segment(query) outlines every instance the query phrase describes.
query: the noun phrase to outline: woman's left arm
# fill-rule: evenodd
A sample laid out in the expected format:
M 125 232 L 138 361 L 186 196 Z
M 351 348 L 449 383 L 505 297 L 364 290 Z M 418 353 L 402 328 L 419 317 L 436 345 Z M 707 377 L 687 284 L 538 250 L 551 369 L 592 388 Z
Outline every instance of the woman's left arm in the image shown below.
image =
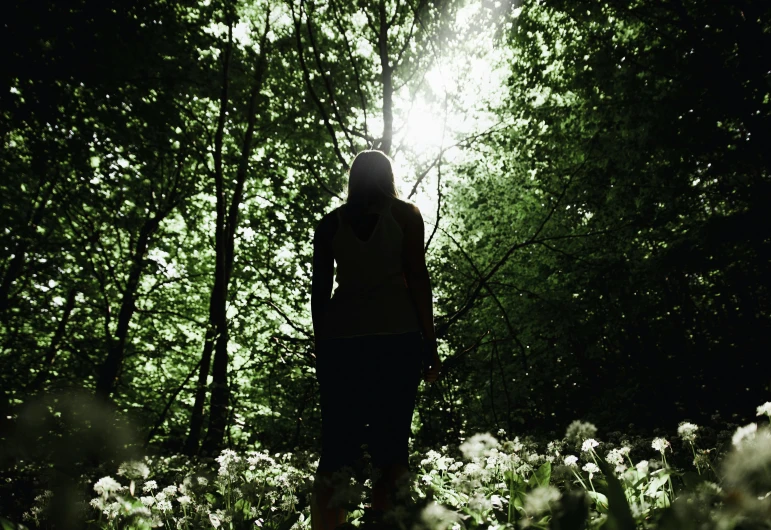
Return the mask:
M 332 239 L 337 227 L 337 218 L 331 213 L 324 216 L 320 222 L 314 234 L 314 246 L 312 272 L 311 307 L 315 341 L 320 340 L 325 335 L 322 327 L 325 308 L 331 297 L 333 282 L 334 261 L 332 249 Z

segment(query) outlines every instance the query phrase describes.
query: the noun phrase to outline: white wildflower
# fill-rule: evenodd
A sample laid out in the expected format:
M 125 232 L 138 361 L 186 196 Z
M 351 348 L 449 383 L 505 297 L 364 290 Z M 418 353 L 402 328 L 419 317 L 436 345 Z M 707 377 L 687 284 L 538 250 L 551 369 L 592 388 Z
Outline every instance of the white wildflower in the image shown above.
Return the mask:
M 177 500 L 180 504 L 185 505 L 189 504 L 191 503 L 191 499 L 189 496 L 185 495 L 178 497 Z
M 765 415 L 769 416 L 770 419 L 771 417 L 771 402 L 767 402 L 757 407 L 757 414 L 758 416 Z
M 149 480 L 144 483 L 143 488 L 142 488 L 144 492 L 150 492 L 158 488 L 157 484 L 155 480 Z
M 128 461 L 122 463 L 119 467 L 117 474 L 121 476 L 125 476 L 130 479 L 146 479 L 150 471 L 148 466 L 143 461 Z
M 506 433 L 505 429 L 502 428 L 497 431 L 497 435 L 500 437 L 505 437 Z
M 656 450 L 663 454 L 664 454 L 666 448 L 670 447 L 670 443 L 666 439 L 662 438 L 655 438 L 652 442 L 651 447 Z
M 198 484 L 201 486 L 207 486 L 209 481 L 208 480 L 207 478 L 202 476 L 198 476 L 197 479 Z
M 613 449 L 607 453 L 606 458 L 607 462 L 613 464 L 615 467 L 615 472 L 620 474 L 624 472 L 627 468 L 624 461 L 624 452 L 620 449 Z
M 590 481 L 595 473 L 599 473 L 600 469 L 599 468 L 596 464 L 590 462 L 586 464 L 581 468 L 589 474 Z
M 221 452 L 220 456 L 218 456 L 216 460 L 220 464 L 219 471 L 219 476 L 226 476 L 236 473 L 238 464 L 241 462 L 241 457 L 233 450 L 226 449 Z
M 247 457 L 247 461 L 250 470 L 254 470 L 257 466 L 264 462 L 267 467 L 272 467 L 276 465 L 275 460 L 270 456 L 263 453 L 255 452 L 251 452 Z
M 699 428 L 697 425 L 687 422 L 683 422 L 679 424 L 677 431 L 682 440 L 688 442 L 694 442 L 696 438 L 696 433 Z
M 441 457 L 440 453 L 434 450 L 428 450 L 425 458 L 421 460 L 420 465 L 424 467 L 430 464 L 432 464 L 436 461 Z
M 561 495 L 558 489 L 551 485 L 537 487 L 528 493 L 525 499 L 524 508 L 525 511 L 530 517 L 550 511 L 552 505 L 560 500 Z
M 109 504 L 104 508 L 103 513 L 110 519 L 115 519 L 121 513 L 122 505 L 116 501 Z
M 617 466 L 623 464 L 624 459 L 622 454 L 619 449 L 611 449 L 606 455 L 606 460 L 607 462 Z
M 462 472 L 470 478 L 480 478 L 483 474 L 483 468 L 474 462 L 466 464 Z
M 496 449 L 499 447 L 499 443 L 490 433 L 484 433 L 480 434 L 476 434 L 461 444 L 460 449 L 466 459 L 471 459 L 489 456 L 492 449 Z
M 213 513 L 209 513 L 209 518 L 210 522 L 214 528 L 218 528 L 220 527 L 222 523 L 220 519 L 217 515 Z
M 649 461 L 645 460 L 642 460 L 635 465 L 636 469 L 640 472 L 643 473 L 647 472 L 647 471 L 649 467 Z
M 156 501 L 154 497 L 152 496 L 141 496 L 139 500 L 145 506 L 151 507 Z
M 564 458 L 564 465 L 572 468 L 576 468 L 577 466 L 578 459 L 575 455 L 570 455 Z
M 102 478 L 95 484 L 93 488 L 95 492 L 101 495 L 106 498 L 108 496 L 112 493 L 120 491 L 125 488 L 112 478 L 108 476 Z
M 177 493 L 177 486 L 175 485 L 170 485 L 164 488 L 163 488 L 162 492 L 168 497 L 168 496 L 172 496 Z
M 592 450 L 593 448 L 598 446 L 599 444 L 595 439 L 589 438 L 584 441 L 581 447 L 582 452 L 588 452 Z
M 172 505 L 170 501 L 166 500 L 159 500 L 156 506 L 156 508 L 162 512 L 172 511 Z
M 752 423 L 742 427 L 737 428 L 732 438 L 732 442 L 735 447 L 739 447 L 747 440 L 751 440 L 755 437 L 757 430 L 757 423 Z
M 563 442 L 559 441 L 552 441 L 547 444 L 547 451 L 552 454 L 559 457 L 562 450 L 564 446 Z

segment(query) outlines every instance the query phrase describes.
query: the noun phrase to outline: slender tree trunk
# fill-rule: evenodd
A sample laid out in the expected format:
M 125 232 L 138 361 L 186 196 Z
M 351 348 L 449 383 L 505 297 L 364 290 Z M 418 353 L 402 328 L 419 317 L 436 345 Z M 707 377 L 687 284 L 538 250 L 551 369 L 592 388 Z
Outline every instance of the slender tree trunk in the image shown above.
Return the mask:
M 204 348 L 199 368 L 199 373 L 197 381 L 195 397 L 191 418 L 190 429 L 185 444 L 185 452 L 190 456 L 197 454 L 200 441 L 201 430 L 203 426 L 204 410 L 206 398 L 206 393 L 207 381 L 211 365 L 212 356 L 214 341 L 214 332 L 212 327 L 210 326 L 207 331 L 204 343 Z
M 212 368 L 212 390 L 209 425 L 202 449 L 207 454 L 213 454 L 221 447 L 227 425 L 229 401 L 228 371 L 229 359 L 227 348 L 229 339 L 226 315 L 227 294 L 234 261 L 235 239 L 238 223 L 239 207 L 243 199 L 244 185 L 248 174 L 249 160 L 253 152 L 258 100 L 267 67 L 266 56 L 267 35 L 269 31 L 269 13 L 266 13 L 266 21 L 260 41 L 260 52 L 255 69 L 255 76 L 250 95 L 247 116 L 247 125 L 236 175 L 236 183 L 225 223 L 223 250 L 224 271 L 221 297 L 216 298 L 219 304 L 218 313 L 221 317 L 218 328 Z
M 157 215 L 146 220 L 141 229 L 134 253 L 127 283 L 119 312 L 116 332 L 108 351 L 107 357 L 100 368 L 97 381 L 96 392 L 97 396 L 108 400 L 114 391 L 116 382 L 122 368 L 125 354 L 125 346 L 128 335 L 130 322 L 135 310 L 136 295 L 144 266 L 144 259 L 149 247 L 150 240 L 160 224 L 161 218 Z
M 57 329 L 50 343 L 41 366 L 32 382 L 27 387 L 27 392 L 35 392 L 40 388 L 48 375 L 52 367 L 58 351 L 59 345 L 64 337 L 67 325 L 75 305 L 75 300 L 78 292 L 78 288 L 74 287 L 69 290 L 65 303 L 62 316 L 57 327 Z
M 378 38 L 379 54 L 381 65 L 381 72 L 383 88 L 383 104 L 382 108 L 383 120 L 383 132 L 379 147 L 385 154 L 390 154 L 393 138 L 393 68 L 390 64 L 389 58 L 388 37 L 388 18 L 386 10 L 385 2 L 381 1 L 379 5 L 379 31 Z

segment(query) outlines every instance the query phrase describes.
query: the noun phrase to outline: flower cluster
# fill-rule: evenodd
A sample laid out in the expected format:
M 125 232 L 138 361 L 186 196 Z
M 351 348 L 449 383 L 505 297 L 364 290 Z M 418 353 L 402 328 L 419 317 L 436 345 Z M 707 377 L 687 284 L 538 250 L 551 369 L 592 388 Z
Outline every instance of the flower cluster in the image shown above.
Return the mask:
M 384 522 L 402 530 L 468 530 L 486 528 L 552 528 L 551 518 L 582 521 L 584 527 L 598 530 L 613 512 L 608 492 L 625 502 L 638 527 L 654 528 L 662 510 L 667 509 L 670 527 L 684 527 L 694 520 L 713 522 L 703 528 L 735 528 L 736 520 L 753 528 L 764 528 L 771 515 L 771 426 L 752 423 L 738 428 L 722 437 L 715 448 L 699 448 L 711 435 L 689 421 L 678 424 L 677 433 L 684 444 L 674 446 L 665 438 L 644 439 L 610 434 L 609 439 L 622 441 L 617 445 L 597 437 L 597 429 L 587 422 L 572 422 L 564 438 L 541 445 L 526 437 L 501 440 L 487 433 L 473 435 L 454 446 L 449 445 L 411 456 L 416 475 L 404 483 L 398 498 L 412 500 L 388 513 Z M 246 528 L 308 530 L 310 513 L 308 498 L 317 461 L 312 454 L 294 455 L 224 450 L 211 465 L 177 460 L 174 473 L 160 473 L 154 460 L 125 462 L 117 469 L 117 478 L 103 476 L 91 486 L 97 496 L 89 502 L 99 520 L 94 526 L 108 528 L 161 527 L 176 528 Z M 355 479 L 351 470 L 344 470 L 330 478 L 335 488 L 334 503 L 351 509 L 349 519 L 360 526 L 366 522 L 364 509 L 377 473 L 362 484 Z M 24 518 L 38 526 L 44 526 L 53 494 L 49 491 L 38 496 Z M 757 409 L 760 416 L 771 407 L 768 402 Z M 694 468 L 702 477 L 691 480 Z M 576 454 L 563 453 L 573 447 Z

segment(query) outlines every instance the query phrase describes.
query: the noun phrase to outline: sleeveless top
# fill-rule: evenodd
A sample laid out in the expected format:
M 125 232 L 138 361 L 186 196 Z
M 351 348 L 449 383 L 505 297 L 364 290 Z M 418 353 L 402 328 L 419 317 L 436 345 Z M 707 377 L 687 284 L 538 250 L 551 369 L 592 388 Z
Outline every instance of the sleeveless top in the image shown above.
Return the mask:
M 333 254 L 336 264 L 336 277 L 337 287 L 324 312 L 325 336 L 335 338 L 369 335 L 406 333 L 420 330 L 417 313 L 403 274 L 402 252 L 403 232 L 391 213 L 392 200 L 388 199 L 383 204 L 370 206 L 365 213 L 378 213 L 378 219 L 367 241 L 359 239 L 341 213 L 341 208 L 337 209 L 338 227 L 332 241 Z

